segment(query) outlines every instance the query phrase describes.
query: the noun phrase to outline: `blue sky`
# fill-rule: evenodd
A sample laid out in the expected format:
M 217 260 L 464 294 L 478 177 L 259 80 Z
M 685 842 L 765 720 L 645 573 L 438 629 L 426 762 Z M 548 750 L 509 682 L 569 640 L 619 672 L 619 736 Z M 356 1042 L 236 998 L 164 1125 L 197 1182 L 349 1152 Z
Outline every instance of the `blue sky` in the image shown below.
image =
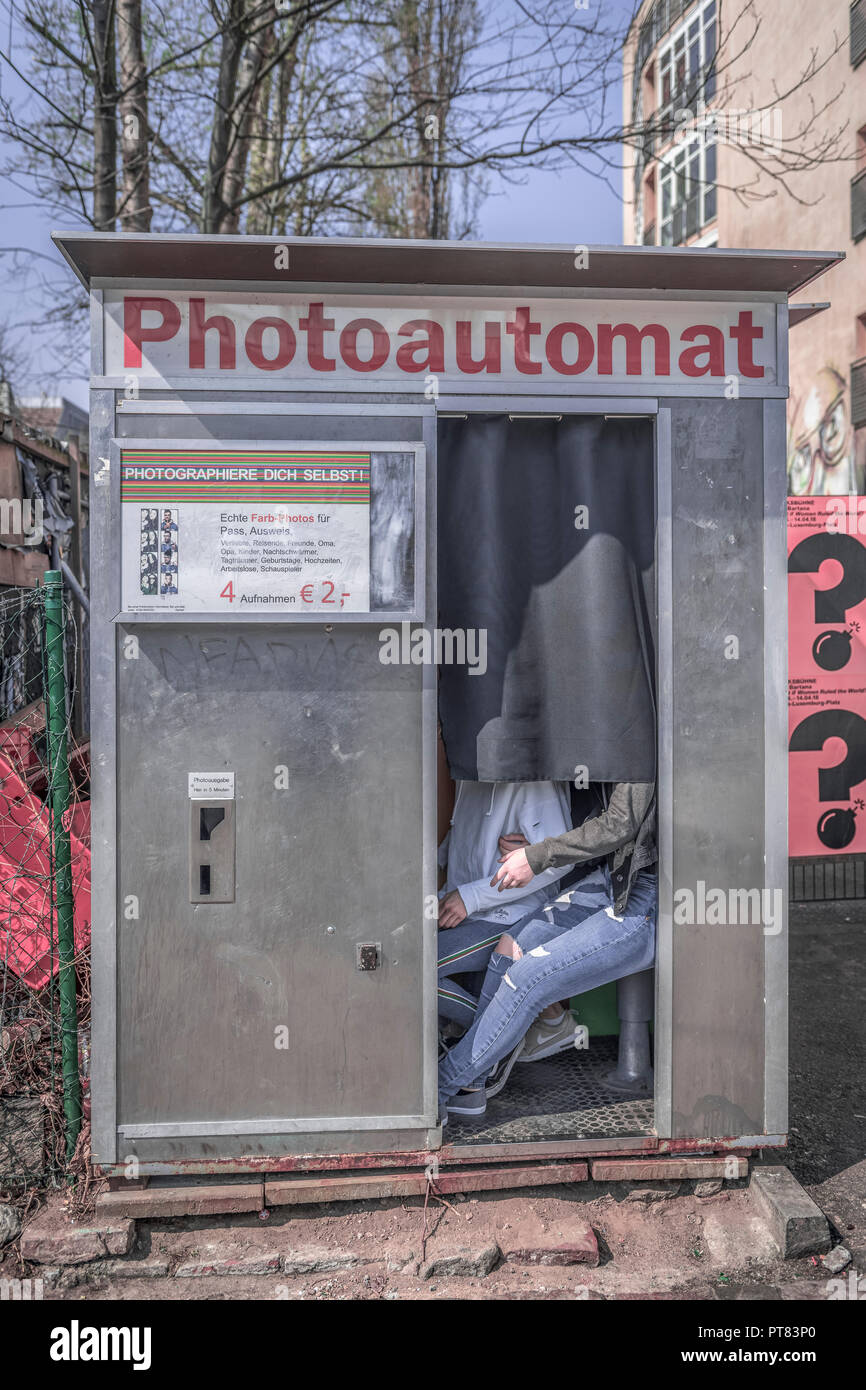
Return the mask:
M 491 180 L 489 195 L 478 212 L 478 228 L 482 240 L 606 244 L 621 242 L 622 209 L 615 170 L 605 180 L 587 171 L 576 170 L 565 173 L 532 171 L 517 184 Z M 51 258 L 59 268 L 63 265 L 50 240 L 50 232 L 64 224 L 62 217 L 30 202 L 22 191 L 0 178 L 0 247 L 24 247 Z M 63 394 L 84 407 L 87 402 L 85 371 L 86 346 L 83 342 L 80 371 L 49 381 L 58 369 L 49 352 L 42 348 L 33 357 L 30 379 L 16 383 L 22 394 L 44 388 L 53 394 Z M 26 318 L 25 287 L 7 272 L 0 281 L 0 318 L 9 339 L 26 338 L 23 322 Z M 26 56 L 14 0 L 0 0 L 0 46 L 24 67 Z M 15 103 L 26 89 L 6 64 L 0 62 L 0 93 Z M 623 15 L 631 13 L 633 0 L 589 0 L 604 4 Z M 620 92 L 610 92 L 612 122 L 618 119 Z

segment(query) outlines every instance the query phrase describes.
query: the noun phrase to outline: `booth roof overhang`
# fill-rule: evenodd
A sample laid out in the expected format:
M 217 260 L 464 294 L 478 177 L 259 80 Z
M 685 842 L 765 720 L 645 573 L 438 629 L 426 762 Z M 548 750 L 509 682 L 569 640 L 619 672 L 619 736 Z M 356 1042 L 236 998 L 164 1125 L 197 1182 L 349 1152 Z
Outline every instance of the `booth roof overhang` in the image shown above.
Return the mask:
M 566 289 L 696 293 L 793 294 L 844 258 L 844 253 L 730 249 L 508 244 L 399 239 L 319 237 L 267 237 L 75 232 L 54 232 L 51 237 L 86 288 L 94 279 L 127 282 L 145 280 L 166 284 L 173 281 L 351 285 L 375 287 L 396 286 L 446 286 L 491 291 L 505 288 Z M 275 247 L 288 247 L 288 269 L 275 271 Z M 576 253 L 586 250 L 585 265 L 576 270 Z

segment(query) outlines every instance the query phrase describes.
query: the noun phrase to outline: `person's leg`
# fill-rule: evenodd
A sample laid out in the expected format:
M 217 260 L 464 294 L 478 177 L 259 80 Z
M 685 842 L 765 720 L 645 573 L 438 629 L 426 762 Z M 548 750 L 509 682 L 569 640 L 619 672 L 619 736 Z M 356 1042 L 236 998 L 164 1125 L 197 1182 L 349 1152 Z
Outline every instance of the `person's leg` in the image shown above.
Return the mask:
M 524 955 L 540 946 L 545 945 L 556 937 L 610 904 L 609 872 L 604 865 L 597 868 L 562 894 L 544 910 L 543 916 L 518 925 L 514 936 Z M 565 1018 L 566 1008 L 559 1000 L 541 1011 L 538 1021 L 555 1032 L 566 1027 Z M 546 1046 L 540 1050 L 546 1053 Z
M 471 1027 L 477 1016 L 478 1005 L 477 999 L 457 981 L 446 977 L 438 979 L 437 992 L 437 1010 L 440 1021 L 445 1020 L 460 1025 L 464 1031 Z M 459 1036 L 459 1029 L 453 1031 L 454 1036 Z M 446 1032 L 443 1036 L 450 1039 L 451 1034 Z
M 474 1022 L 477 1011 L 477 1000 L 452 978 L 455 974 L 484 970 L 494 947 L 500 938 L 500 931 L 485 921 L 469 917 L 456 927 L 438 932 L 438 1014 L 467 1028 Z
M 468 1030 L 473 1027 L 496 993 L 509 964 L 540 945 L 547 943 L 608 904 L 609 898 L 609 877 L 605 866 L 601 866 L 540 909 L 536 908 L 517 922 L 489 948 L 489 938 L 483 942 L 488 958 L 487 969 L 477 1002 L 451 979 L 443 977 L 442 964 L 449 965 L 452 956 L 440 957 L 439 1013 L 464 1025 Z M 463 931 L 473 919 L 468 919 L 459 927 L 440 934 L 440 951 L 444 950 L 442 940 L 463 933 L 454 944 L 453 956 L 465 959 L 473 933 Z M 562 1024 L 564 1013 L 562 1005 L 557 1001 L 542 1011 L 541 1018 L 555 1032 Z M 475 1088 L 483 1085 L 485 1077 L 478 1077 L 471 1085 Z
M 492 951 L 477 1002 L 477 1007 L 472 1023 L 476 1022 L 495 995 L 509 965 L 539 945 L 549 942 L 605 904 L 606 879 L 601 875 L 587 891 L 580 893 L 572 906 L 572 896 L 575 890 L 569 890 L 540 910 L 541 915 L 536 915 L 537 909 L 513 925 L 508 932 L 503 934 Z M 563 1011 L 558 1002 L 543 1011 L 555 1023 L 560 1021 Z M 483 1085 L 482 1077 L 473 1084 Z
M 451 1050 L 440 1066 L 439 1090 L 443 1102 L 490 1073 L 493 1065 L 516 1047 L 539 1012 L 556 1000 L 583 992 L 649 966 L 654 958 L 657 891 L 654 875 L 640 874 L 636 879 L 622 920 L 615 917 L 610 906 L 584 919 L 546 945 L 539 945 L 517 960 L 506 961 L 496 993 L 465 1037 Z

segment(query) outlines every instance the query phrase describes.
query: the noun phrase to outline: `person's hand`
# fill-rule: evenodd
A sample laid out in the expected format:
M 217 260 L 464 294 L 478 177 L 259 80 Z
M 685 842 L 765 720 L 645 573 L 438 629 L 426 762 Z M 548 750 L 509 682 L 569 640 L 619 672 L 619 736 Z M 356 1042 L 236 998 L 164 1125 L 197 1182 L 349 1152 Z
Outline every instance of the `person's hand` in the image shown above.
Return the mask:
M 502 866 L 496 873 L 491 881 L 491 886 L 498 886 L 500 892 L 506 889 L 527 886 L 534 875 L 527 858 L 525 848 L 520 848 L 501 856 L 500 861 Z
M 467 917 L 467 910 L 458 891 L 453 889 L 440 900 L 438 920 L 439 927 L 445 929 L 456 927 Z
M 504 856 L 516 849 L 527 846 L 530 842 L 521 832 L 510 832 L 499 837 L 498 844 L 498 848 L 500 856 Z

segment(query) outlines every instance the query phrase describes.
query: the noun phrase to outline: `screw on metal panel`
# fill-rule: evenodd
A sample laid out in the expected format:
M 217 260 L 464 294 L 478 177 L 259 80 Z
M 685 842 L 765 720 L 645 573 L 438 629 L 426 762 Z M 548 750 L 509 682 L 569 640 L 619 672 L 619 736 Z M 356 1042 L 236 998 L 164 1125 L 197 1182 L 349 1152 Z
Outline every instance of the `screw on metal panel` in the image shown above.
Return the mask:
M 326 928 L 326 934 L 334 934 L 336 930 L 335 926 L 329 924 Z

